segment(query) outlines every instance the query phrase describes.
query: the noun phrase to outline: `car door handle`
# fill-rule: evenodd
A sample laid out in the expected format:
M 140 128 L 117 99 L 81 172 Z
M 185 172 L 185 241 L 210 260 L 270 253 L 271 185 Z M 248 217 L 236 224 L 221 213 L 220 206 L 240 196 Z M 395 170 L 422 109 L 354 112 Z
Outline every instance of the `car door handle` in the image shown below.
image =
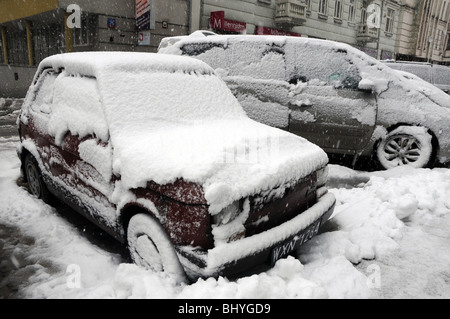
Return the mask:
M 313 106 L 313 104 L 310 100 L 306 99 L 308 100 L 300 100 L 290 101 L 289 103 L 292 107 L 297 108 L 308 108 Z

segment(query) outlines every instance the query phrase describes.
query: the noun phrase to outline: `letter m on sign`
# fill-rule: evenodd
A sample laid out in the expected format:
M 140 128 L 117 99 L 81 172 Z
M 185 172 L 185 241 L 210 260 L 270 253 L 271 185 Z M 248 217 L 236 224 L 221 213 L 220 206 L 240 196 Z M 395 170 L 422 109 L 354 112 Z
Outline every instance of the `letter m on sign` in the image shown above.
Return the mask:
M 210 19 L 210 25 L 212 29 L 216 29 L 221 30 L 223 25 L 223 23 L 225 16 L 225 12 L 223 11 L 217 11 L 215 12 L 211 12 Z

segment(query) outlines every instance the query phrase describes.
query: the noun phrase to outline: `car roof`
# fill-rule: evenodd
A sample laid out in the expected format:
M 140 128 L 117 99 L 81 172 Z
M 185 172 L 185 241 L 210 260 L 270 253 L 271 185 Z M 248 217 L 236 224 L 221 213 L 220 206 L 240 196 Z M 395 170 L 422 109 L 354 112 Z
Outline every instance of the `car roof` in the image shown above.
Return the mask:
M 258 35 L 236 34 L 217 34 L 207 31 L 197 31 L 189 35 L 168 37 L 162 39 L 161 44 L 172 45 L 182 40 L 184 42 L 224 42 L 229 39 L 236 39 L 241 41 L 258 42 L 266 42 L 269 44 L 282 44 L 286 41 L 291 41 L 303 43 L 316 43 L 321 45 L 328 46 L 353 49 L 353 47 L 344 43 L 335 41 L 312 38 L 287 36 L 281 35 Z
M 282 46 L 286 43 L 294 43 L 302 45 L 306 45 L 310 44 L 326 48 L 331 48 L 338 52 L 342 50 L 355 56 L 357 56 L 365 60 L 371 64 L 378 64 L 379 61 L 356 48 L 346 43 L 336 41 L 313 38 L 288 36 L 282 35 L 258 35 L 236 34 L 218 34 L 208 31 L 197 31 L 189 35 L 168 37 L 162 39 L 158 51 L 163 54 L 166 53 L 172 54 L 170 47 L 173 46 L 179 48 L 185 44 L 194 43 L 222 43 L 226 45 L 228 40 L 232 39 L 232 40 L 252 43 L 257 42 L 264 42 L 269 45 L 275 45 Z
M 87 76 L 97 76 L 101 73 L 108 70 L 134 71 L 138 70 L 152 72 L 175 72 L 179 71 L 187 73 L 195 72 L 202 74 L 212 74 L 214 71 L 205 63 L 199 60 L 187 57 L 163 55 L 154 53 L 134 52 L 78 52 L 76 53 L 67 53 L 51 56 L 45 59 L 40 63 L 39 68 L 41 70 L 48 68 L 52 68 L 56 70 L 63 69 L 72 74 L 81 74 Z
M 384 60 L 380 62 L 382 62 L 388 65 L 399 65 L 407 67 L 409 66 L 414 67 L 426 67 L 442 69 L 448 69 L 450 72 L 450 67 L 443 65 L 435 64 L 428 62 L 408 61 L 402 61 L 388 60 Z

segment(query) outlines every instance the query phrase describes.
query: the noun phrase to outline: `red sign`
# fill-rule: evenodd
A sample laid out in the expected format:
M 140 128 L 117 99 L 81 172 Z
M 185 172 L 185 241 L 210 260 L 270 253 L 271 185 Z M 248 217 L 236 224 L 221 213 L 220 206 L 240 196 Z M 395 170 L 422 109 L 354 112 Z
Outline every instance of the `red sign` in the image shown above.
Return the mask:
M 281 30 L 276 29 L 267 27 L 259 26 L 258 26 L 256 30 L 256 34 L 259 35 L 275 35 L 288 36 L 292 36 L 301 37 L 301 34 L 287 31 Z
M 136 16 L 136 25 L 138 30 L 149 30 L 151 25 L 150 21 L 151 17 L 150 12 L 151 4 L 150 0 L 136 0 L 135 10 Z
M 210 25 L 212 29 L 217 30 L 230 32 L 243 33 L 246 31 L 246 23 L 235 21 L 225 19 L 225 12 L 223 11 L 217 11 L 215 12 L 211 12 L 210 19 Z

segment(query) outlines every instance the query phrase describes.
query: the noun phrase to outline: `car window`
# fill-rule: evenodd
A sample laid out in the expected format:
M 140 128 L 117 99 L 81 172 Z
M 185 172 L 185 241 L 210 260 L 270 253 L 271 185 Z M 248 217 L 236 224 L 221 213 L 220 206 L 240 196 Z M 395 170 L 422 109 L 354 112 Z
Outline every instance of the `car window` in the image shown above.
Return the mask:
M 201 43 L 187 43 L 183 45 L 182 49 L 183 55 L 193 56 L 197 56 L 204 53 L 217 48 L 220 49 L 224 50 L 224 45 L 219 43 L 209 42 L 205 42 Z
M 434 84 L 443 85 L 450 85 L 450 68 L 434 68 Z
M 207 42 L 197 42 L 192 43 L 187 43 L 182 46 L 182 54 L 188 56 L 197 57 L 201 60 L 205 62 L 215 69 L 219 67 L 224 69 L 228 67 L 230 62 L 228 57 L 231 57 L 230 52 L 228 52 L 228 48 L 223 43 Z
M 225 70 L 227 76 L 243 76 L 252 77 L 258 79 L 274 79 L 285 80 L 285 61 L 284 50 L 282 46 L 277 44 L 258 41 L 243 41 L 239 39 L 230 38 L 227 43 L 223 42 L 207 42 L 187 43 L 182 46 L 183 55 L 193 56 L 197 57 L 211 66 L 215 69 L 220 69 Z
M 283 47 L 275 44 L 267 44 L 259 42 L 237 42 L 233 44 L 233 61 L 234 63 L 230 71 L 229 75 L 234 76 L 248 76 L 256 79 L 277 80 L 285 80 L 285 53 Z
M 350 89 L 357 89 L 361 78 L 359 74 L 359 70 L 348 55 L 346 50 L 334 48 L 317 46 L 309 44 L 298 45 L 292 60 L 294 67 L 291 68 L 289 77 L 292 83 L 294 79 L 299 79 L 303 82 L 315 81 L 317 83 L 321 83 L 333 86 L 337 88 Z
M 57 143 L 61 140 L 68 131 L 73 135 L 78 135 L 80 139 L 91 135 L 105 142 L 108 140 L 108 126 L 104 114 L 96 79 L 89 77 L 71 75 L 64 72 L 55 80 L 54 87 L 54 94 L 53 109 L 49 126 L 50 132 L 56 139 Z
M 414 74 L 424 80 L 431 83 L 431 70 L 430 66 L 424 65 L 404 65 L 403 70 L 410 73 Z
M 51 112 L 54 94 L 54 83 L 57 77 L 57 75 L 54 71 L 50 70 L 44 70 L 38 82 L 38 90 L 35 96 L 33 103 L 31 103 L 31 109 L 36 112 L 44 114 L 50 114 Z

